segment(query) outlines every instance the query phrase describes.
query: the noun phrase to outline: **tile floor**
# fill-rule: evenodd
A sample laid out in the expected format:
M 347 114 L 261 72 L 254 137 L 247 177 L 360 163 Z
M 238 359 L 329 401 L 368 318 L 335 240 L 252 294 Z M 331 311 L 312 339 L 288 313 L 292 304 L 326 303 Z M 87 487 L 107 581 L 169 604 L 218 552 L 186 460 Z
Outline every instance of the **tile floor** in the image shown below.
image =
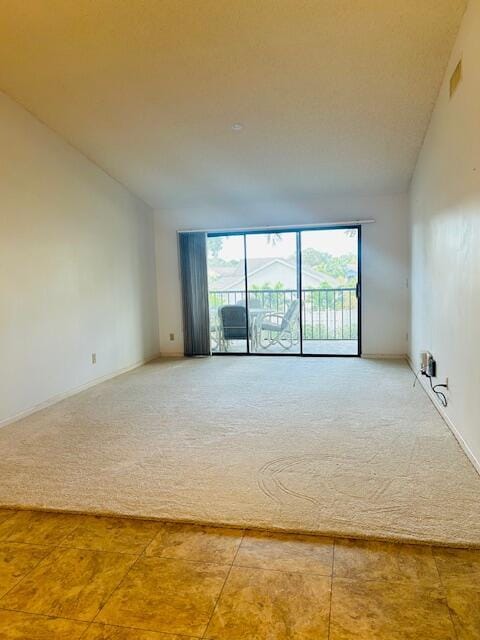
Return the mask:
M 294 535 L 265 533 L 114 518 L 0 510 L 0 639 L 47 640 L 184 640 L 191 638 L 222 640 L 472 640 L 480 638 L 480 550 L 461 550 Z

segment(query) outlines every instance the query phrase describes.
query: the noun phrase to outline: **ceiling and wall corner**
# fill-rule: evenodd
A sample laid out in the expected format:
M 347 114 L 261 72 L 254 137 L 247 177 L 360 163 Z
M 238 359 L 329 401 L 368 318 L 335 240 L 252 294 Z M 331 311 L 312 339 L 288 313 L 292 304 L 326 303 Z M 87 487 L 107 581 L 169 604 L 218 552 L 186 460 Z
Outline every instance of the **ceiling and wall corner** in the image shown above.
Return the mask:
M 0 88 L 157 210 L 202 205 L 291 200 L 337 194 L 406 192 L 465 5 L 467 0 L 341 0 L 243 0 L 190 2 L 121 0 L 21 3 L 14 0 L 0 0 Z

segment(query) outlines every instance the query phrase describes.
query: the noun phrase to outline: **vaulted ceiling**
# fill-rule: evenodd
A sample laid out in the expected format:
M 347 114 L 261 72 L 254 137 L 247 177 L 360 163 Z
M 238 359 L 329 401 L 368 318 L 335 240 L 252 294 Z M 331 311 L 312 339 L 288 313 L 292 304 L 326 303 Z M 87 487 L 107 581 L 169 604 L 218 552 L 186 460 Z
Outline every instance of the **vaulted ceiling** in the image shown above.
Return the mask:
M 152 206 L 169 208 L 219 202 L 232 203 L 343 193 L 396 192 L 407 188 L 467 0 L 0 0 L 0 88 Z M 242 130 L 232 130 L 233 123 L 242 123 Z

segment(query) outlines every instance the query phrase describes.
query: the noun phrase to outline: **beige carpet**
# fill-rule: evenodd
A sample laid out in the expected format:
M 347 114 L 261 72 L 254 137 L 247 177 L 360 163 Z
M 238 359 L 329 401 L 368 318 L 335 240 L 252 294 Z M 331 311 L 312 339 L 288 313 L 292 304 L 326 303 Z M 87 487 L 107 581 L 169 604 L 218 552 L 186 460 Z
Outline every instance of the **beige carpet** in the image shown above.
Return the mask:
M 93 388 L 0 430 L 0 505 L 105 513 L 211 523 L 472 546 L 480 546 L 480 479 L 421 388 L 412 389 L 413 375 L 404 362 L 349 359 L 323 359 L 219 357 L 208 359 L 158 361 Z

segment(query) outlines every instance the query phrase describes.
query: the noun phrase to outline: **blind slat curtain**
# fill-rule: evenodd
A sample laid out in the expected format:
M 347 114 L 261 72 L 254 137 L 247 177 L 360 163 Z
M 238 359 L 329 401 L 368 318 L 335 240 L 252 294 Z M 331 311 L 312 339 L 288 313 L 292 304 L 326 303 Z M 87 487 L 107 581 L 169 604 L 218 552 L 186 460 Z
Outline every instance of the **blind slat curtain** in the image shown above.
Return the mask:
M 179 233 L 179 245 L 181 276 L 184 332 L 184 356 L 207 356 L 211 354 L 210 337 L 210 327 L 208 293 L 207 244 L 207 234 L 203 232 L 191 232 L 187 233 Z

